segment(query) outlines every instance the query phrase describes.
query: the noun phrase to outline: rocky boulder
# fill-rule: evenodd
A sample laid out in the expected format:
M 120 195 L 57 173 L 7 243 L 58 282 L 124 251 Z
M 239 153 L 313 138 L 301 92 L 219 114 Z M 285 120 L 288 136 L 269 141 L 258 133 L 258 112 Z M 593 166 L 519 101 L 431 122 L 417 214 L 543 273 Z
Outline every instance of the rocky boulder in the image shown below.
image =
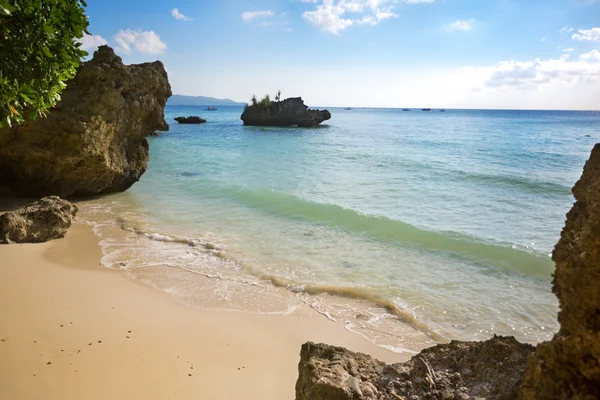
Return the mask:
M 251 105 L 247 107 L 241 116 L 244 125 L 261 126 L 288 126 L 311 127 L 319 125 L 322 122 L 331 118 L 330 112 L 326 110 L 309 110 L 300 97 L 296 98 L 289 98 L 282 101 L 271 102 L 269 106 Z
M 182 117 L 178 117 L 174 118 L 174 120 L 181 124 L 199 124 L 207 122 L 206 120 L 197 116 L 191 116 L 187 117 L 181 116 Z
M 45 242 L 50 240 L 64 237 L 73 220 L 78 210 L 76 206 L 67 201 L 55 196 L 49 196 L 17 210 L 0 215 L 0 243 L 32 243 Z
M 600 144 L 596 144 L 584 168 L 582 177 L 572 189 L 576 202 L 567 215 L 566 223 L 552 256 L 556 266 L 553 283 L 553 291 L 559 299 L 560 309 L 559 315 L 560 329 L 551 341 L 538 345 L 536 352 L 529 361 L 524 383 L 519 398 L 524 400 L 535 399 L 600 399 Z
M 448 344 L 442 344 L 426 349 L 405 363 L 387 365 L 365 354 L 351 352 L 343 348 L 321 344 L 307 343 L 302 346 L 299 367 L 299 377 L 296 384 L 296 400 L 314 400 L 318 399 L 337 400 L 458 399 L 514 400 L 517 396 L 528 357 L 534 350 L 533 346 L 517 342 L 513 337 L 495 337 L 485 342 L 467 342 L 453 341 Z
M 17 194 L 39 196 L 54 194 L 64 197 L 74 195 L 89 195 L 127 190 L 146 170 L 148 158 L 148 144 L 145 137 L 152 134 L 157 130 L 167 130 L 168 126 L 164 120 L 164 108 L 171 91 L 166 72 L 161 61 L 127 66 L 108 46 L 100 46 L 91 60 L 81 65 L 75 78 L 68 83 L 61 96 L 61 101 L 50 112 L 48 117 L 26 122 L 12 128 L 7 127 L 0 129 L 0 183 L 10 186 Z

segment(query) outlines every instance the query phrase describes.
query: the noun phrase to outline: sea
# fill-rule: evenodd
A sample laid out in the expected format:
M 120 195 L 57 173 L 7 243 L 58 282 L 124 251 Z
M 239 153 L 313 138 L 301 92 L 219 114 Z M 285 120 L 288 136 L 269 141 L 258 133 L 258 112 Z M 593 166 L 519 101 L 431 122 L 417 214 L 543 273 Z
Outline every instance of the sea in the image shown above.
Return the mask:
M 574 200 L 571 191 L 594 144 L 600 141 L 600 112 L 587 111 L 419 110 L 360 108 L 329 108 L 332 118 L 315 128 L 244 127 L 240 119 L 243 107 L 220 107 L 214 112 L 198 106 L 168 106 L 164 113 L 171 130 L 148 138 L 151 153 L 147 171 L 130 190 L 80 203 L 80 219 L 91 224 L 101 240 L 104 267 L 121 270 L 127 277 L 163 291 L 185 306 L 292 316 L 307 309 L 391 351 L 413 353 L 428 345 L 453 340 L 484 340 L 495 335 L 510 335 L 530 344 L 550 339 L 557 330 L 558 301 L 552 291 L 553 264 L 551 254 Z M 201 125 L 178 125 L 172 118 L 197 114 L 209 121 Z

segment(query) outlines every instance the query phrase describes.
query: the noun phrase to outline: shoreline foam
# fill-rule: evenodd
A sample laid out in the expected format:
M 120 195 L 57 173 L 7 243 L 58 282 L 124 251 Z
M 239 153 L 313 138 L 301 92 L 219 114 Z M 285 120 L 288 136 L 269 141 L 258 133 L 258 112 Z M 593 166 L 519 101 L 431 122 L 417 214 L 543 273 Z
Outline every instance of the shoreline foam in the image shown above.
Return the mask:
M 172 225 L 162 226 L 149 212 L 127 207 L 128 197 L 119 196 L 99 201 L 94 200 L 78 203 L 81 209 L 80 218 L 92 223 L 104 250 L 103 263 L 108 267 L 122 270 L 129 278 L 136 279 L 167 293 L 186 306 L 197 308 L 211 308 L 286 315 L 308 306 L 329 319 L 345 326 L 379 346 L 413 353 L 424 347 L 452 339 L 471 340 L 487 339 L 495 334 L 516 335 L 520 341 L 535 343 L 545 339 L 539 336 L 528 337 L 531 332 L 510 317 L 500 320 L 493 314 L 486 320 L 479 321 L 479 313 L 453 306 L 445 300 L 434 298 L 443 308 L 436 312 L 439 307 L 416 296 L 420 286 L 395 295 L 384 288 L 363 286 L 362 276 L 357 276 L 356 286 L 304 274 L 303 267 L 289 266 L 288 272 L 267 268 L 241 252 L 218 233 L 174 230 Z M 530 324 L 546 327 L 545 321 L 536 321 L 532 315 Z M 550 325 L 543 333 L 550 337 L 554 326 Z M 503 271 L 482 271 L 486 273 L 507 273 Z M 471 329 L 478 325 L 482 327 L 475 330 Z M 475 280 L 469 285 L 478 285 Z M 440 262 L 445 262 L 440 254 Z

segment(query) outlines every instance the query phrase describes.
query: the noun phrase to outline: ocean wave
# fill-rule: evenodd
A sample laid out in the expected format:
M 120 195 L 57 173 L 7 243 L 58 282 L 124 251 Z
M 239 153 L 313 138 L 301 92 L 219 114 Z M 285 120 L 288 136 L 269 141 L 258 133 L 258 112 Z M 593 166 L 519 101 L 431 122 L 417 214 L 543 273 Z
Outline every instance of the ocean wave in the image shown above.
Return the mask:
M 194 247 L 200 247 L 215 257 L 227 262 L 231 262 L 242 268 L 252 279 L 243 279 L 239 276 L 235 277 L 226 277 L 220 274 L 208 272 L 164 261 L 159 264 L 204 277 L 209 279 L 226 280 L 245 285 L 263 287 L 267 284 L 277 288 L 285 289 L 296 294 L 304 294 L 314 297 L 321 295 L 327 295 L 368 302 L 372 305 L 380 308 L 400 321 L 427 335 L 434 340 L 440 342 L 447 340 L 426 324 L 418 319 L 413 312 L 404 309 L 391 300 L 365 289 L 347 286 L 318 285 L 295 281 L 263 272 L 240 260 L 235 259 L 213 244 L 190 238 L 182 238 L 155 232 L 148 232 L 141 228 L 136 226 L 124 218 L 120 217 L 116 220 L 120 228 L 125 231 L 133 233 L 148 240 Z M 321 310 L 312 303 L 305 303 L 332 321 L 337 321 L 329 312 Z
M 534 249 L 523 249 L 512 244 L 485 241 L 468 235 L 452 232 L 439 232 L 424 230 L 404 222 L 386 217 L 365 214 L 336 205 L 317 203 L 271 189 L 240 189 L 228 192 L 230 197 L 249 206 L 280 216 L 305 220 L 335 228 L 341 228 L 356 234 L 363 235 L 380 240 L 391 241 L 398 245 L 417 248 L 424 250 L 442 252 L 461 259 L 466 259 L 488 267 L 498 266 L 506 270 L 511 270 L 529 275 L 549 277 L 553 269 L 553 265 L 547 254 L 539 252 Z
M 219 250 L 219 247 L 209 242 L 203 242 L 193 239 L 176 237 L 175 236 L 157 233 L 147 232 L 141 228 L 134 225 L 122 217 L 118 217 L 117 222 L 120 228 L 126 231 L 132 232 L 138 235 L 143 236 L 151 240 L 163 242 L 168 242 L 182 244 L 192 247 L 201 246 L 208 250 Z
M 536 194 L 543 194 L 562 195 L 567 196 L 571 194 L 571 188 L 567 186 L 552 182 L 546 181 L 542 181 L 515 176 L 508 176 L 474 173 L 463 171 L 449 171 L 448 174 L 456 176 L 459 179 L 480 183 L 491 186 L 500 186 L 514 188 L 523 191 L 527 191 Z

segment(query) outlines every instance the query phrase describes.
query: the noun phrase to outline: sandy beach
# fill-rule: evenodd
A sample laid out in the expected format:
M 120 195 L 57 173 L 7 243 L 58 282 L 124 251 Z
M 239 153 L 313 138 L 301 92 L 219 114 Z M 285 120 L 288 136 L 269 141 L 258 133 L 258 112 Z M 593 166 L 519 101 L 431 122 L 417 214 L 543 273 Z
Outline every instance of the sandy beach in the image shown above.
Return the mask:
M 379 347 L 310 311 L 299 316 L 261 315 L 239 312 L 188 308 L 176 303 L 164 293 L 125 278 L 122 273 L 104 268 L 100 263 L 101 253 L 97 238 L 87 225 L 75 224 L 64 239 L 38 244 L 0 246 L 0 399 L 30 399 L 103 399 L 293 399 L 301 344 L 307 341 L 324 342 L 367 353 L 387 362 L 405 361 L 407 356 L 393 353 Z

